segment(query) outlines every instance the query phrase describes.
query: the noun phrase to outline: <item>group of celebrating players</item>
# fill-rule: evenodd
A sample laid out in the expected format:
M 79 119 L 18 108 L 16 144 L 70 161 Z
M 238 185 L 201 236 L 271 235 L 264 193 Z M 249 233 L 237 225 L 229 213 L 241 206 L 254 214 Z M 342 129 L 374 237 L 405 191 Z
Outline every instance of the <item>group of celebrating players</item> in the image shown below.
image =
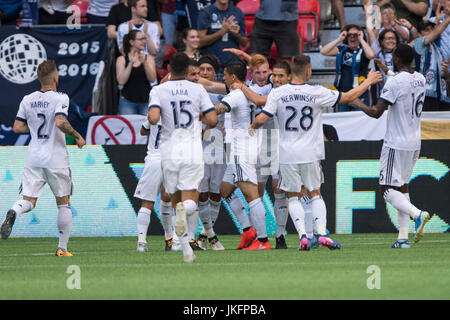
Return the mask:
M 325 159 L 324 138 L 322 126 L 322 109 L 341 103 L 352 103 L 371 117 L 378 117 L 390 106 L 387 131 L 380 161 L 380 184 L 386 200 L 399 211 L 399 236 L 392 248 L 409 248 L 408 231 L 410 217 L 416 221 L 416 242 L 423 238 L 423 227 L 430 218 L 429 214 L 416 208 L 410 203 L 407 185 L 420 149 L 420 117 L 424 96 L 424 77 L 410 68 L 414 56 L 408 46 L 400 45 L 393 54 L 399 72 L 387 80 L 377 105 L 370 107 L 365 105 L 358 98 L 372 85 L 382 81 L 380 72 L 370 72 L 364 82 L 346 93 L 307 84 L 312 74 L 312 66 L 308 56 L 300 55 L 293 57 L 291 62 L 278 61 L 270 71 L 268 60 L 259 54 L 248 58 L 251 80 L 247 80 L 247 65 L 240 60 L 225 66 L 223 70 L 223 83 L 214 81 L 220 66 L 215 56 L 203 56 L 196 62 L 183 53 L 175 53 L 170 60 L 170 74 L 150 91 L 148 116 L 141 129 L 141 134 L 149 136 L 144 169 L 134 195 L 143 201 L 137 215 L 138 252 L 147 252 L 147 232 L 154 205 L 160 193 L 160 215 L 165 234 L 166 250 L 183 251 L 184 262 L 193 262 L 195 258 L 194 250 L 206 250 L 208 242 L 214 251 L 224 249 L 213 229 L 218 217 L 223 197 L 238 219 L 243 231 L 237 250 L 271 250 L 266 229 L 266 214 L 262 199 L 267 181 L 272 177 L 275 200 L 274 207 L 277 224 L 276 249 L 287 248 L 284 237 L 287 218 L 289 214 L 299 235 L 299 251 L 306 251 L 319 246 L 340 250 L 341 245 L 329 237 L 326 228 L 326 206 L 319 189 L 324 180 L 320 162 Z M 13 130 L 18 133 L 30 132 L 32 137 L 29 147 L 21 188 L 23 199 L 17 201 L 7 213 L 0 230 L 2 238 L 8 239 L 16 218 L 34 207 L 44 185 L 48 183 L 57 200 L 59 240 L 56 256 L 72 256 L 67 247 L 72 223 L 69 197 L 72 193 L 72 183 L 64 134 L 72 136 L 80 149 L 86 142 L 67 122 L 68 96 L 57 92 L 58 74 L 54 61 L 45 61 L 38 67 L 38 77 L 43 87 L 22 100 Z M 241 199 L 235 192 L 236 188 L 241 189 L 249 208 L 249 216 Z M 199 217 L 204 226 L 196 241 L 195 236 Z

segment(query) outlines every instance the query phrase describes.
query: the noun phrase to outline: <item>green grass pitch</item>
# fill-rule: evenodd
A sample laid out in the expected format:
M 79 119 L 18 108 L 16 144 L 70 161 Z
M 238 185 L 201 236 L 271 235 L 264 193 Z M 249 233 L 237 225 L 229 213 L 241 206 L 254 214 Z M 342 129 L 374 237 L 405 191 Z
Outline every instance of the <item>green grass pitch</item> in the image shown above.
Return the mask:
M 320 248 L 307 252 L 297 252 L 298 242 L 296 235 L 287 235 L 288 250 L 252 251 L 233 250 L 239 244 L 239 237 L 235 235 L 219 236 L 227 251 L 196 251 L 197 258 L 194 264 L 184 264 L 181 252 L 165 252 L 163 236 L 148 236 L 149 253 L 136 253 L 136 237 L 112 238 L 72 238 L 68 246 L 74 257 L 57 257 L 53 255 L 57 244 L 56 238 L 25 239 L 15 238 L 0 241 L 0 299 L 112 299 L 229 300 L 352 299 L 450 299 L 450 233 L 440 234 L 425 234 L 424 240 L 408 249 L 389 249 L 390 245 L 395 241 L 396 234 L 370 234 L 332 235 L 333 239 L 339 241 L 344 248 L 339 251 L 331 251 L 326 248 Z M 71 264 L 80 267 L 80 289 L 67 289 L 67 282 L 71 274 L 66 272 Z M 380 289 L 368 289 L 367 280 L 373 274 L 366 272 L 371 264 L 380 267 Z M 275 245 L 274 237 L 270 237 L 271 245 Z

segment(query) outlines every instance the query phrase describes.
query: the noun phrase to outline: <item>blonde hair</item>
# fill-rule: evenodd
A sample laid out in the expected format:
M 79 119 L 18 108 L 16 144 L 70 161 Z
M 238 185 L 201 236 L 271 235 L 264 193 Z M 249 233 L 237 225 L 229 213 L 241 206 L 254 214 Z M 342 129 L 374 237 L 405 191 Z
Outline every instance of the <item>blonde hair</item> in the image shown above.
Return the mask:
M 57 68 L 54 60 L 49 60 L 42 62 L 38 67 L 37 72 L 38 78 L 42 85 L 43 84 L 51 84 L 52 82 L 52 76 L 55 71 L 57 71 Z
M 253 70 L 261 65 L 267 64 L 268 65 L 269 65 L 268 61 L 266 57 L 260 54 L 256 54 L 252 56 L 249 64 L 250 70 Z

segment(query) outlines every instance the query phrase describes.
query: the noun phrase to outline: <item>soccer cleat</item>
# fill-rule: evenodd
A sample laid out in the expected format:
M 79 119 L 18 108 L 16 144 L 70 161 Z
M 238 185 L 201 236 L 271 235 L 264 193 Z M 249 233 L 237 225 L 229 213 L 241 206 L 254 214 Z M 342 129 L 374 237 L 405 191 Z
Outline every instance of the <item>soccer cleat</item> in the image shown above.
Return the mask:
M 71 253 L 64 249 L 58 247 L 55 255 L 58 256 L 74 256 Z
M 416 232 L 414 240 L 415 243 L 419 242 L 423 237 L 424 235 L 424 227 L 426 223 L 430 220 L 430 216 L 428 212 L 424 211 L 421 211 L 419 215 L 415 220 L 415 226 Z
M 181 244 L 179 240 L 178 241 L 174 239 L 173 238 L 172 243 L 171 251 L 183 251 L 182 248 Z
M 275 239 L 276 241 L 276 248 L 274 249 L 287 249 L 287 247 L 284 235 L 281 235 Z
M 172 251 L 173 245 L 173 239 L 171 238 L 167 239 L 165 241 L 165 251 Z
M 331 250 L 341 249 L 341 245 L 338 242 L 334 241 L 328 237 L 319 235 L 318 242 L 319 246 L 322 246 L 327 247 Z
M 391 248 L 408 249 L 410 248 L 410 244 L 408 240 L 399 240 L 399 239 L 394 242 L 394 243 L 391 247 Z
M 186 211 L 183 203 L 179 202 L 176 206 L 176 219 L 174 228 L 175 230 L 176 235 L 180 238 L 185 233 L 187 228 Z
M 6 239 L 10 236 L 16 217 L 16 212 L 12 209 L 10 209 L 7 213 L 3 222 L 0 228 L 0 232 L 2 239 Z
M 319 236 L 316 234 L 315 233 L 311 239 L 309 237 L 308 239 L 310 243 L 310 249 L 315 249 L 319 247 L 318 238 Z
M 220 242 L 217 236 L 215 236 L 213 237 L 208 239 L 209 242 L 213 250 L 218 251 L 219 251 L 226 250 Z
M 196 258 L 195 254 L 191 254 L 193 255 L 185 255 L 184 258 L 184 262 L 187 263 L 192 263 L 194 262 Z
M 271 248 L 269 241 L 263 242 L 262 242 L 257 239 L 255 239 L 248 247 L 241 249 L 244 250 L 270 250 Z
M 252 227 L 251 226 L 248 230 L 243 232 L 241 236 L 241 241 L 237 248 L 237 250 L 239 250 L 248 247 L 256 238 L 257 234 L 254 228 Z
M 300 251 L 308 251 L 310 250 L 310 246 L 308 238 L 307 239 L 306 235 L 302 235 L 302 236 L 300 240 L 300 245 L 298 249 Z
M 191 248 L 193 249 L 191 250 L 198 251 L 202 251 L 206 249 L 202 249 L 197 242 L 198 241 L 192 240 L 189 243 Z
M 148 251 L 147 244 L 144 242 L 138 242 L 137 248 L 137 252 L 146 252 Z
M 206 244 L 207 238 L 207 236 L 202 234 L 201 233 L 198 237 L 197 242 L 200 248 L 203 248 L 201 249 L 206 250 L 207 248 Z

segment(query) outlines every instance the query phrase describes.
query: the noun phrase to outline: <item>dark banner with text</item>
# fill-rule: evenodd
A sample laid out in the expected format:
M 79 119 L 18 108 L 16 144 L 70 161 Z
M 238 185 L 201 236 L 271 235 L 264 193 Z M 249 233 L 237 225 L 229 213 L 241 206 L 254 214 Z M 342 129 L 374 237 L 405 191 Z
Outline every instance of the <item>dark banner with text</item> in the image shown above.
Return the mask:
M 84 110 L 91 105 L 92 93 L 99 68 L 99 63 L 103 58 L 107 43 L 106 31 L 104 27 L 83 27 L 79 29 L 57 28 L 29 28 L 1 27 L 0 32 L 0 87 L 2 91 L 2 96 L 0 100 L 0 109 L 2 113 L 0 120 L 0 145 L 9 145 L 24 144 L 16 142 L 21 137 L 12 133 L 12 127 L 20 102 L 24 96 L 40 88 L 40 84 L 37 78 L 37 67 L 43 60 L 54 59 L 58 67 L 59 79 L 58 90 L 68 94 L 72 102 Z

